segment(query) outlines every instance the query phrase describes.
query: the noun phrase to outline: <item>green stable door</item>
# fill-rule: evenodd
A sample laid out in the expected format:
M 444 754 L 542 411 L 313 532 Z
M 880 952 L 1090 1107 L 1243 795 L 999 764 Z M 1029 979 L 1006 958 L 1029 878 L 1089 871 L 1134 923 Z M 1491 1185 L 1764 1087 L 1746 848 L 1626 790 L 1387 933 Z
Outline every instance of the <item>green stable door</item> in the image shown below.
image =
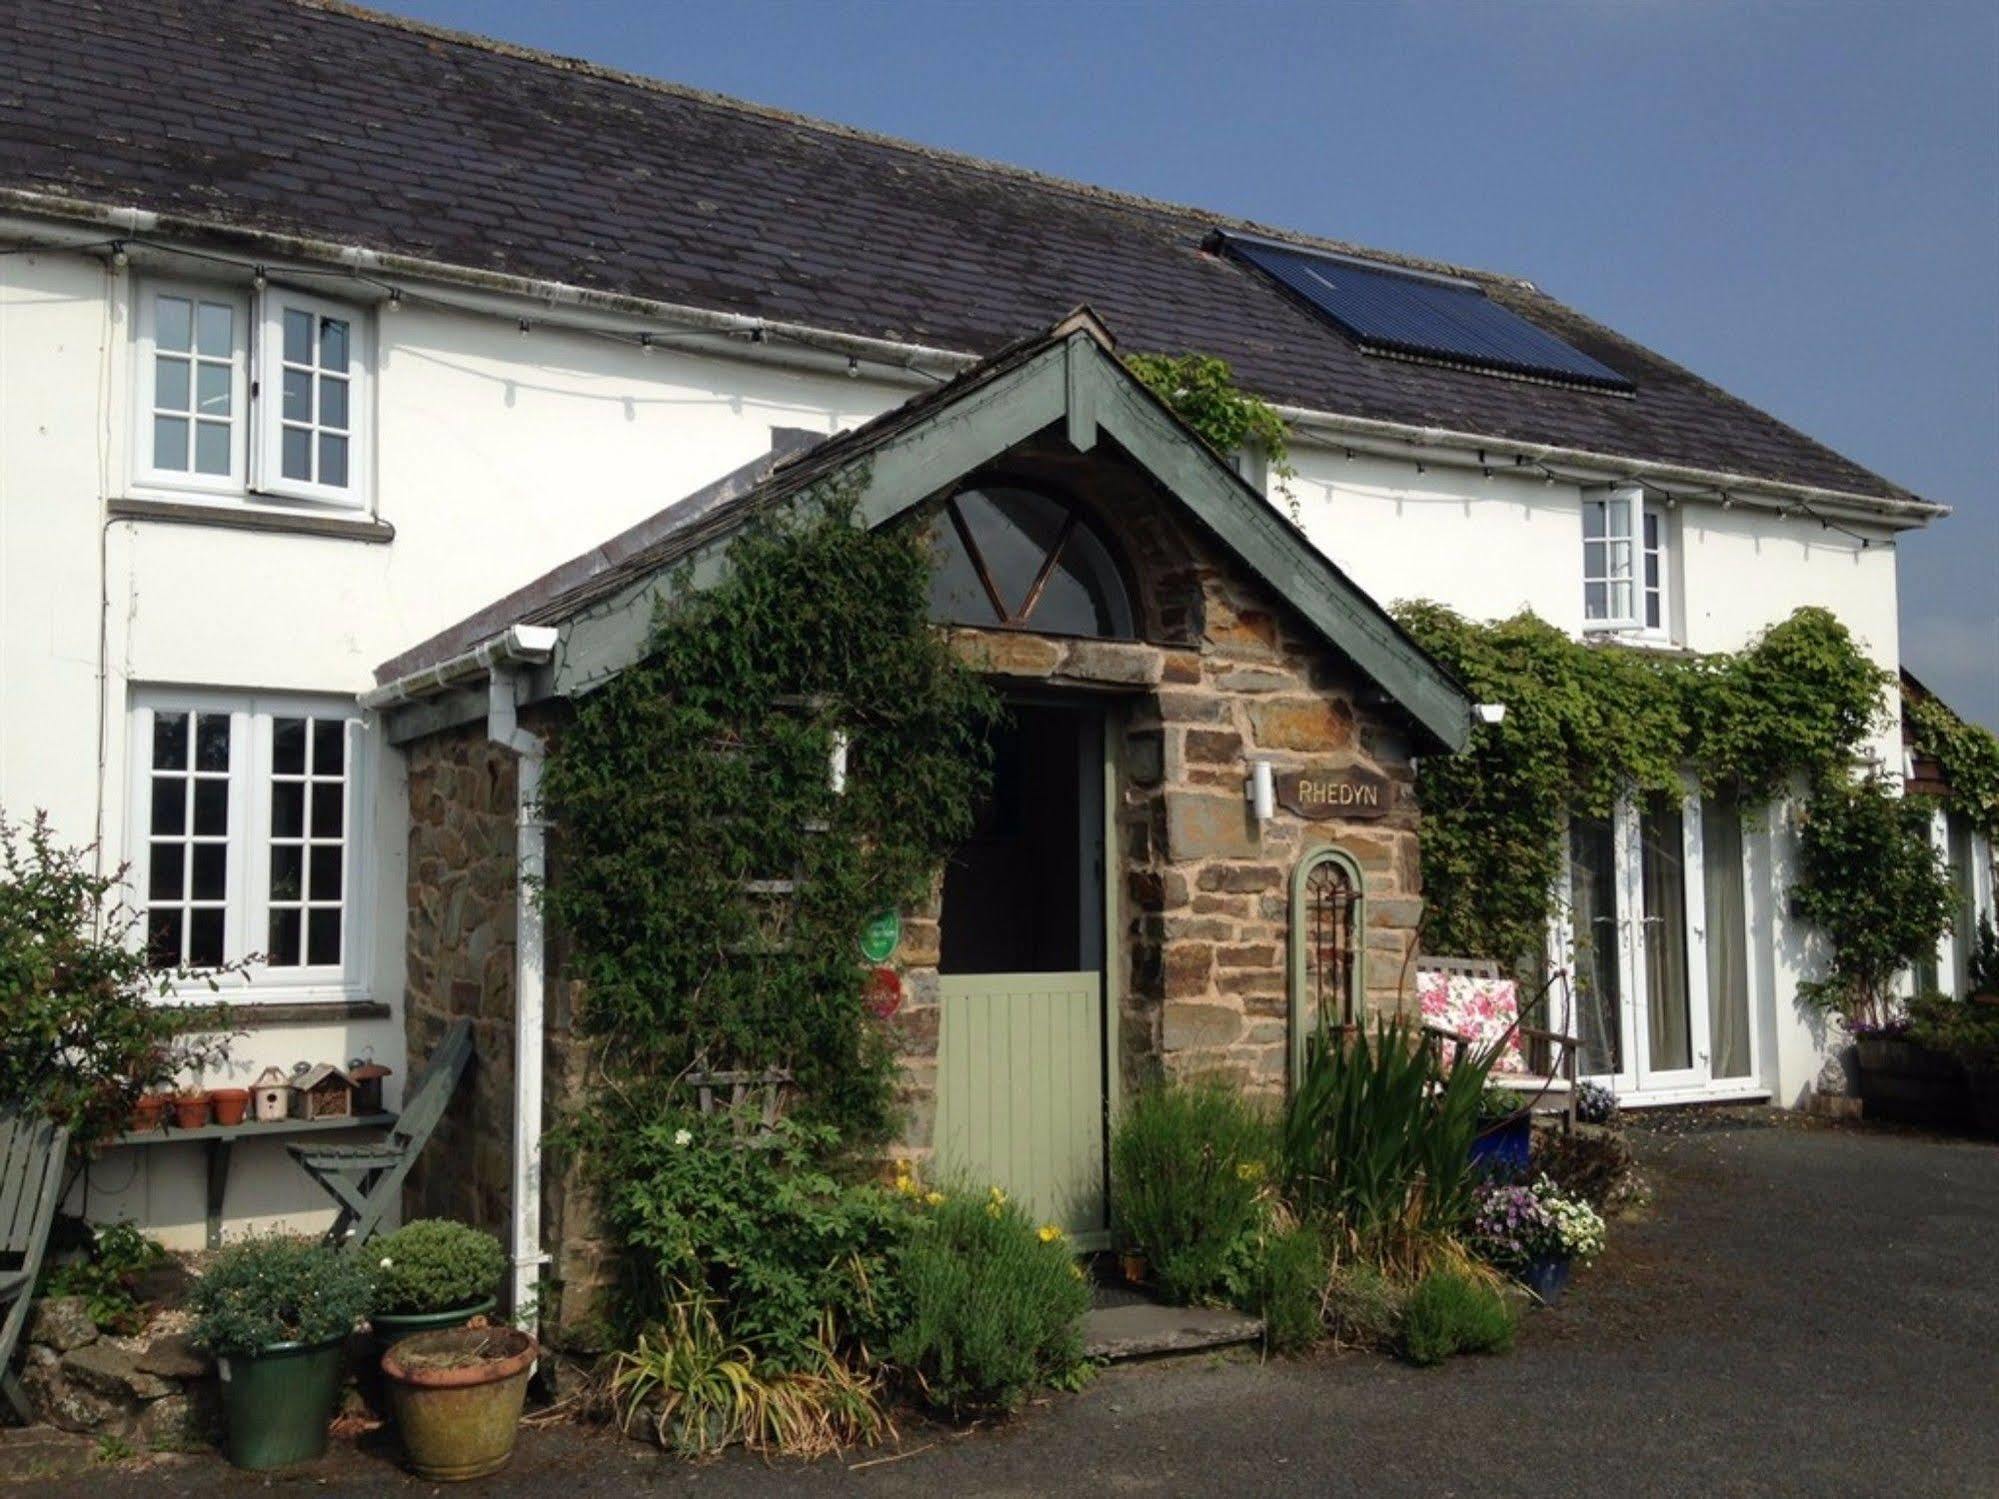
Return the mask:
M 994 789 L 973 833 L 947 867 L 942 915 L 941 1004 L 935 1145 L 938 1172 L 975 1186 L 998 1185 L 1041 1221 L 1061 1224 L 1084 1249 L 1108 1245 L 1106 1138 L 1110 1060 L 1106 1050 L 1105 733 L 1100 709 L 1063 703 L 1018 702 L 994 743 Z

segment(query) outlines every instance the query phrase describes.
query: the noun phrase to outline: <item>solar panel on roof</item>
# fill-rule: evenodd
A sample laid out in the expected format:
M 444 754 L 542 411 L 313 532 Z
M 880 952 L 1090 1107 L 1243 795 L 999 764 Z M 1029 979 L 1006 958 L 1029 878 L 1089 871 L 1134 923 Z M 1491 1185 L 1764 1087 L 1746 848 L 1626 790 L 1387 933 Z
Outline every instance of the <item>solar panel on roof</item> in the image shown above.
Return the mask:
M 1494 301 L 1472 283 L 1226 233 L 1221 237 L 1230 251 L 1273 278 L 1365 347 L 1381 351 L 1465 364 L 1522 375 L 1626 391 L 1633 389 L 1630 380 Z

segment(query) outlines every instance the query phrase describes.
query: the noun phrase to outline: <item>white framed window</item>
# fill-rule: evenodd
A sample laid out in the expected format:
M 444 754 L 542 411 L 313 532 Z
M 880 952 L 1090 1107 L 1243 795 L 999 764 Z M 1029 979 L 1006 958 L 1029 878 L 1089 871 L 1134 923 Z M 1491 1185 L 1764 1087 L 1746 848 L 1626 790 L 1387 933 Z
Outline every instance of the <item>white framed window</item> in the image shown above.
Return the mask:
M 224 289 L 186 285 L 162 285 L 149 288 L 142 298 L 138 322 L 137 473 L 144 482 L 178 488 L 240 491 L 246 485 L 248 383 L 249 305 L 248 298 Z
M 361 320 L 355 309 L 274 287 L 263 295 L 257 366 L 259 401 L 258 487 L 273 494 L 344 505 L 362 504 L 362 434 L 366 371 L 361 344 Z
M 361 724 L 351 700 L 232 694 L 207 690 L 149 689 L 135 695 L 132 719 L 131 874 L 147 950 L 156 967 L 206 967 L 251 959 L 240 999 L 360 988 L 367 953 Z
M 1663 639 L 1670 637 L 1670 518 L 1661 505 L 1649 501 L 1635 485 L 1586 495 L 1581 503 L 1583 616 L 1585 630 L 1638 633 Z
M 140 282 L 136 319 L 134 482 L 141 486 L 254 499 L 272 497 L 354 509 L 366 506 L 370 467 L 368 441 L 372 352 L 368 315 L 360 309 L 274 285 L 257 292 L 151 279 Z

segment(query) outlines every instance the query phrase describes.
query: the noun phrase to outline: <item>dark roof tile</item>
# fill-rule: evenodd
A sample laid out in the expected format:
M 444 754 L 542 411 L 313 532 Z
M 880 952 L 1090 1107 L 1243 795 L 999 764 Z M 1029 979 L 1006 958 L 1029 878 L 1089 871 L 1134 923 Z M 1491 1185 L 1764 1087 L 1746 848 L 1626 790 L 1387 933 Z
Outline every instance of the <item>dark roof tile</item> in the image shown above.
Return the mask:
M 1087 301 L 1136 348 L 1219 354 L 1265 397 L 1301 407 L 1894 497 L 1904 490 L 1513 278 L 1466 271 L 1496 299 L 1637 382 L 1632 399 L 1377 358 L 1297 308 L 1256 272 L 1201 248 L 1214 228 L 1258 228 L 1200 211 L 1085 187 L 314 0 L 11 0 L 8 45 L 0 50 L 0 185 L 312 236 L 642 297 L 983 354 Z

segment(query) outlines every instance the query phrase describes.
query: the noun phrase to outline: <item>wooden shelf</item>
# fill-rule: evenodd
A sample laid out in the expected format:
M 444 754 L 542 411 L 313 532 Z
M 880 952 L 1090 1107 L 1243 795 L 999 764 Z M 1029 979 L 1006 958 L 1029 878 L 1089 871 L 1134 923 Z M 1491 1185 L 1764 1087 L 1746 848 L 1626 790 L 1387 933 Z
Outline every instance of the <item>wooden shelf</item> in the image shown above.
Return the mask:
M 265 1136 L 273 1137 L 338 1129 L 389 1128 L 394 1125 L 398 1116 L 390 1111 L 364 1115 L 333 1118 L 297 1119 L 263 1122 L 247 1118 L 236 1125 L 212 1124 L 192 1129 L 181 1129 L 170 1126 L 141 1131 L 128 1131 L 108 1143 L 123 1146 L 136 1146 L 224 1140 L 234 1141 Z

